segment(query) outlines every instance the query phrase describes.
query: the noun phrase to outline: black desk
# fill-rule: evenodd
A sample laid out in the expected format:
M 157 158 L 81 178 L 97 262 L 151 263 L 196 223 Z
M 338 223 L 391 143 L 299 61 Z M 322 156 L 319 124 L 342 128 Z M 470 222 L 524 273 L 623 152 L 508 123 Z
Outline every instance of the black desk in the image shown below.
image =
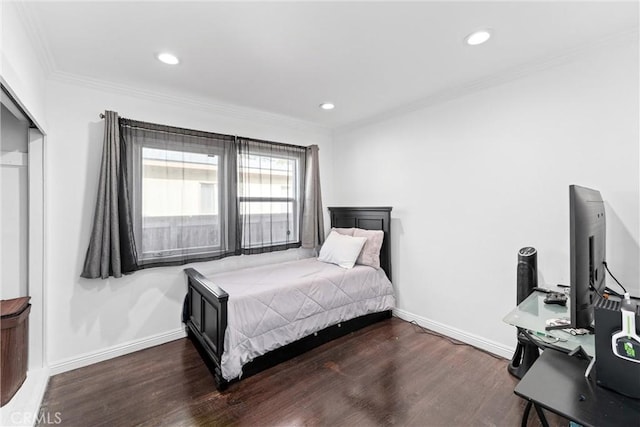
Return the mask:
M 514 391 L 517 395 L 529 401 L 540 415 L 540 408 L 544 408 L 576 422 L 586 427 L 591 426 L 597 427 L 614 426 L 640 426 L 640 400 L 629 398 L 596 385 L 594 376 L 598 373 L 593 370 L 590 379 L 585 378 L 584 373 L 589 361 L 579 359 L 551 349 L 546 349 L 518 384 Z M 528 417 L 529 405 L 524 415 Z M 526 425 L 526 418 L 523 418 L 523 426 Z M 545 426 L 546 422 L 541 416 L 541 420 Z

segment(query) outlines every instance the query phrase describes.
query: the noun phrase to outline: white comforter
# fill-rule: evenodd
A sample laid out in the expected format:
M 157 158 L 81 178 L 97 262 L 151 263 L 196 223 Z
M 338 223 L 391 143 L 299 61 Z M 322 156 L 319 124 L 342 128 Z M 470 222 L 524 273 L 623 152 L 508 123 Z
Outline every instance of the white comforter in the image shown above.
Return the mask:
M 377 270 L 371 267 L 358 265 L 349 270 L 319 261 L 314 258 L 293 261 L 212 275 L 208 278 L 228 293 L 228 321 L 224 344 L 224 353 L 221 361 L 223 377 L 228 380 L 241 376 L 243 365 L 259 356 L 332 325 L 366 314 L 392 309 L 395 304 L 392 285 L 382 270 Z

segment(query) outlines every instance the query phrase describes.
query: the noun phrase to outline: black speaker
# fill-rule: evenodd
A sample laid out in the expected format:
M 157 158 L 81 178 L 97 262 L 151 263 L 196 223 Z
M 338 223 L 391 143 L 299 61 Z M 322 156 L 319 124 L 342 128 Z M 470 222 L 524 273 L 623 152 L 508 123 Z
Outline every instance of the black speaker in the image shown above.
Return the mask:
M 534 288 L 537 287 L 537 252 L 535 248 L 531 247 L 524 247 L 518 251 L 517 278 L 517 305 L 521 303 L 532 293 Z M 510 364 L 507 366 L 509 373 L 518 378 L 522 378 L 538 357 L 539 353 L 538 347 L 528 339 L 526 335 L 522 329 L 518 328 L 517 333 L 518 342 L 516 350 Z
M 524 247 L 518 251 L 517 280 L 517 304 L 519 304 L 533 292 L 533 288 L 537 287 L 537 252 L 535 248 L 531 247 Z

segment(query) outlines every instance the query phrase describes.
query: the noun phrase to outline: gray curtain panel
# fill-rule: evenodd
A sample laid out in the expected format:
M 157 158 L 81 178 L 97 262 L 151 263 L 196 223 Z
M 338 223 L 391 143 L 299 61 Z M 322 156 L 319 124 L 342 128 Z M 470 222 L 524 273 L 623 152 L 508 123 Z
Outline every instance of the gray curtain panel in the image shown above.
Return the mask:
M 90 241 L 81 277 L 106 279 L 110 276 L 117 277 L 137 270 L 137 256 L 135 242 L 133 235 L 133 227 L 127 181 L 126 161 L 124 155 L 123 142 L 120 137 L 119 118 L 117 113 L 112 111 L 106 111 L 104 119 L 105 128 L 104 133 L 103 150 L 97 198 Z
M 324 241 L 324 222 L 320 180 L 319 163 L 319 149 L 317 145 L 307 146 L 306 155 L 307 157 L 306 162 L 307 166 L 306 171 L 303 210 L 301 243 L 303 248 L 318 248 Z

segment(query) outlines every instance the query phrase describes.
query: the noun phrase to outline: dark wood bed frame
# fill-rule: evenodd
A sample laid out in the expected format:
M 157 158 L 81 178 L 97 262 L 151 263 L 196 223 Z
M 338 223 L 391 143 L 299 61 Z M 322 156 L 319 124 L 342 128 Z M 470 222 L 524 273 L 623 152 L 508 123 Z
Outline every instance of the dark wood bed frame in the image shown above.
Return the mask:
M 186 322 L 188 336 L 192 339 L 201 355 L 213 373 L 217 390 L 224 390 L 229 384 L 239 379 L 229 381 L 223 378 L 221 370 L 221 359 L 224 349 L 224 338 L 227 325 L 227 312 L 228 294 L 193 268 L 184 269 L 188 283 L 188 293 L 186 298 L 184 318 Z M 250 376 L 337 338 L 392 316 L 390 310 L 361 316 L 329 327 L 259 357 L 244 365 L 242 378 Z M 390 217 L 391 207 L 329 207 L 332 227 L 346 228 L 355 227 L 365 229 L 384 231 L 384 238 L 380 256 L 381 267 L 391 280 L 390 225 Z

